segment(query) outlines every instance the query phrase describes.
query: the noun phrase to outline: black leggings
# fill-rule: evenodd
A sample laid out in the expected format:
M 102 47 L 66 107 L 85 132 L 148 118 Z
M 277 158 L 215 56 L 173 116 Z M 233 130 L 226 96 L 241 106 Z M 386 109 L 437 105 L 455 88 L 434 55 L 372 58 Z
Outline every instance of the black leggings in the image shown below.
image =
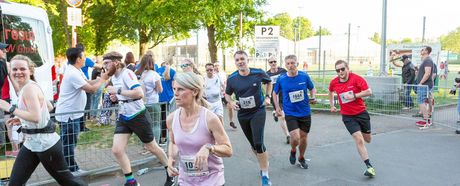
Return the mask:
M 259 109 L 256 113 L 249 117 L 242 118 L 238 118 L 238 120 L 243 131 L 247 139 L 250 143 L 252 148 L 258 153 L 263 153 L 267 150 L 264 144 L 264 129 L 265 125 L 266 115 L 265 109 Z
M 22 146 L 13 166 L 13 167 L 9 183 L 9 186 L 21 186 L 25 185 L 27 181 L 38 165 L 41 162 L 47 171 L 60 185 L 71 186 L 76 186 L 87 185 L 82 179 L 73 176 L 70 171 L 64 159 L 64 156 L 62 150 L 62 142 L 58 141 L 54 146 L 43 152 L 33 152 L 28 149 L 24 146 Z

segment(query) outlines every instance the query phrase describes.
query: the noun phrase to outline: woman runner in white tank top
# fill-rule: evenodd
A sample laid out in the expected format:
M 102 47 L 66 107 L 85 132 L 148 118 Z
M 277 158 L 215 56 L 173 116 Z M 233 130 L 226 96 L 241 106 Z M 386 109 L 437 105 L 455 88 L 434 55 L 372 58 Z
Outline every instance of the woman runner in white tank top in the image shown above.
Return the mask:
M 49 127 L 48 123 L 50 119 L 49 111 L 53 108 L 50 102 L 46 100 L 42 90 L 35 82 L 30 79 L 31 73 L 30 67 L 33 63 L 28 57 L 21 55 L 17 55 L 11 59 L 12 79 L 19 87 L 18 107 L 11 105 L 0 99 L 0 109 L 7 110 L 16 117 L 6 121 L 7 125 L 22 125 L 25 138 L 24 145 L 20 150 L 13 167 L 9 183 L 10 186 L 19 185 L 24 186 L 40 162 L 52 177 L 61 185 L 67 185 L 71 186 L 78 185 L 88 185 L 79 178 L 73 176 L 70 171 L 64 159 L 60 137 L 52 128 L 47 132 L 43 132 L 44 129 Z M 25 132 L 35 129 L 43 130 L 41 131 L 35 130 L 36 133 Z
M 178 74 L 175 78 L 175 82 L 173 83 L 174 95 L 178 109 L 169 115 L 166 122 L 170 133 L 168 171 L 171 176 L 179 175 L 179 185 L 184 186 L 220 186 L 225 184 L 223 161 L 221 157 L 230 157 L 232 154 L 232 147 L 228 137 L 218 117 L 207 109 L 207 103 L 203 98 L 203 83 L 201 77 L 191 72 Z M 179 170 L 174 167 L 178 164 Z

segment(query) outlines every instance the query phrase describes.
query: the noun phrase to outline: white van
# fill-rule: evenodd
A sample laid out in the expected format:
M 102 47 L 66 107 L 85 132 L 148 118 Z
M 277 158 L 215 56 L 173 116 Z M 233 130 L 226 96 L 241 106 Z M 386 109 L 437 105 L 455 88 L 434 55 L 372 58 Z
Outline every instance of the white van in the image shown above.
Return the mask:
M 37 82 L 42 88 L 48 100 L 53 100 L 53 90 L 51 69 L 54 64 L 54 52 L 52 38 L 52 29 L 51 29 L 46 11 L 40 8 L 24 4 L 0 1 L 0 14 L 1 20 L 0 25 L 1 41 L 9 45 L 7 49 L 7 59 L 8 61 L 17 54 L 25 55 L 31 58 L 37 66 L 34 75 Z M 10 94 L 12 103 L 17 103 L 17 97 L 12 88 L 10 88 Z

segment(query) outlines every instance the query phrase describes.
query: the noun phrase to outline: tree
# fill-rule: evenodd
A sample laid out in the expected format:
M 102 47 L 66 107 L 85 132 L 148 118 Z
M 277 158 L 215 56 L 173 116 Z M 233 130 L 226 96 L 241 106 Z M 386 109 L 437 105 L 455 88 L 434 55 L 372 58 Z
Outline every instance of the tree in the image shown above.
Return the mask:
M 312 27 L 311 24 L 310 20 L 304 17 L 297 17 L 293 20 L 293 23 L 292 27 L 297 28 L 301 27 L 300 28 L 300 40 L 313 36 L 314 32 Z
M 381 42 L 380 36 L 379 33 L 375 32 L 373 36 L 369 38 L 371 40 L 378 44 L 382 43 Z
M 322 26 L 321 30 L 321 34 L 323 36 L 328 35 L 332 35 L 330 31 L 326 28 L 323 28 Z M 320 34 L 320 30 L 318 30 L 320 29 L 316 30 L 314 35 L 317 36 L 319 36 Z
M 128 41 L 139 41 L 140 55 L 144 54 L 148 48 L 152 48 L 163 42 L 167 38 L 186 34 L 190 30 L 198 28 L 197 19 L 196 2 L 191 0 L 177 0 L 159 1 L 137 0 L 117 0 L 115 14 L 117 18 L 115 30 L 116 38 L 123 38 Z M 147 43 L 151 43 L 150 47 Z
M 412 43 L 413 42 L 411 38 L 403 38 L 400 43 Z
M 207 31 L 209 52 L 210 54 L 211 62 L 217 62 L 217 50 L 219 47 L 224 48 L 231 46 L 235 46 L 239 38 L 239 15 L 243 12 L 243 33 L 247 36 L 252 34 L 254 29 L 255 23 L 262 18 L 263 14 L 260 9 L 261 5 L 265 4 L 265 0 L 205 0 L 201 1 L 197 1 L 196 6 L 199 13 L 200 11 L 199 18 L 201 24 Z
M 271 18 L 269 18 L 267 22 L 268 24 L 280 26 L 280 35 L 290 40 L 294 40 L 294 32 L 293 21 L 291 17 L 290 17 L 288 13 L 280 13 Z
M 441 36 L 440 41 L 441 39 L 441 44 L 444 50 L 448 50 L 453 52 L 460 53 L 460 27 L 459 27 L 455 30 L 450 32 L 445 36 Z

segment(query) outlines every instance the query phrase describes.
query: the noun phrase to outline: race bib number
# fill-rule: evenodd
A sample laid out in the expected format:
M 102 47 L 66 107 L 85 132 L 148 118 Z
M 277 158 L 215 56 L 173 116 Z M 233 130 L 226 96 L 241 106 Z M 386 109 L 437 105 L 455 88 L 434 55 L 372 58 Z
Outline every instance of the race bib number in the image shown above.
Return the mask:
M 289 92 L 289 95 L 291 103 L 294 103 L 299 102 L 304 100 L 304 92 L 303 90 L 299 90 L 297 91 Z
M 241 97 L 240 96 L 239 101 L 241 108 L 248 109 L 250 109 L 256 107 L 255 99 L 254 96 L 249 96 L 251 97 Z
M 270 77 L 271 79 L 272 84 L 275 84 L 279 76 L 280 75 L 275 75 Z
M 339 95 L 342 102 L 342 104 L 348 103 L 354 101 L 355 99 L 353 97 L 353 93 L 354 95 L 353 91 L 349 90 L 351 91 L 344 92 Z M 348 94 L 350 95 L 347 97 L 352 97 L 352 99 L 347 99 L 346 100 L 345 95 Z
M 209 174 L 209 171 L 207 166 L 205 166 L 202 170 L 198 170 L 194 164 L 195 158 L 194 156 L 181 156 L 181 162 L 184 168 L 184 172 L 190 177 L 205 176 Z

